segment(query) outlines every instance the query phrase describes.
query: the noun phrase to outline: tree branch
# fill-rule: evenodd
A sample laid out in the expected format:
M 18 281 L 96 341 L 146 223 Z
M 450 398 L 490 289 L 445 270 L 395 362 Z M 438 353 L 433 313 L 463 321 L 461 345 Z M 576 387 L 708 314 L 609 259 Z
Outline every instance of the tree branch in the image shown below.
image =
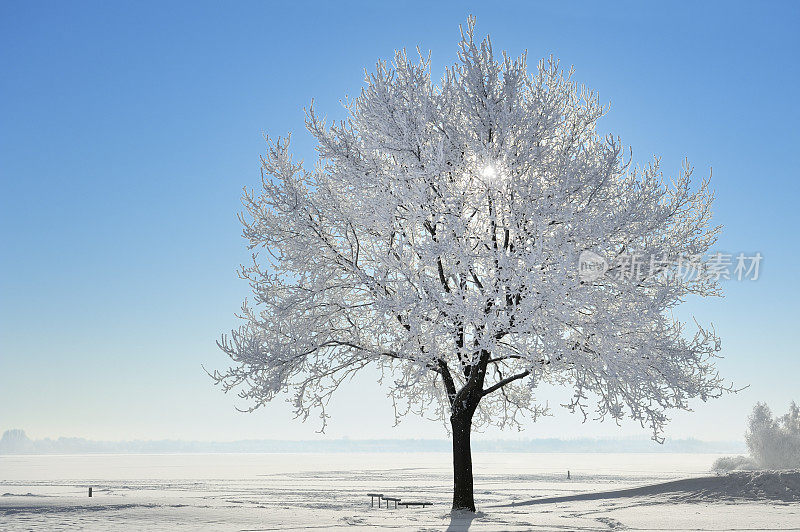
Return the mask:
M 456 393 L 455 384 L 446 362 L 442 359 L 438 359 L 438 364 L 439 368 L 438 371 L 442 377 L 448 397 L 451 405 L 455 399 Z
M 529 370 L 524 372 L 511 376 L 500 381 L 494 385 L 482 391 L 482 397 L 487 395 L 499 389 L 513 381 L 523 378 L 530 374 Z

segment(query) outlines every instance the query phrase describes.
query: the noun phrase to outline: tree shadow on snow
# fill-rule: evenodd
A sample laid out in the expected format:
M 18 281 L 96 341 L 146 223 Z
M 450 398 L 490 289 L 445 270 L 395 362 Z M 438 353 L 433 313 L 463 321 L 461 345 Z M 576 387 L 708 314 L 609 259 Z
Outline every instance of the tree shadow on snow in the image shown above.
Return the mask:
M 446 532 L 461 532 L 468 531 L 474 518 L 484 515 L 480 512 L 473 512 L 466 510 L 453 510 L 451 513 L 451 520 Z

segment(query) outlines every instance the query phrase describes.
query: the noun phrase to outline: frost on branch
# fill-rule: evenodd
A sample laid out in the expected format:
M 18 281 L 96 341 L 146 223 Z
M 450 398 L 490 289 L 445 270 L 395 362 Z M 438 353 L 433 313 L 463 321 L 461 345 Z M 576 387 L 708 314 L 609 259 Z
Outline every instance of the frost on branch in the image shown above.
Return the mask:
M 529 75 L 525 58 L 495 57 L 489 38 L 477 43 L 471 18 L 459 44 L 458 60 L 434 85 L 427 56 L 414 60 L 402 51 L 367 75 L 360 97 L 346 102 L 348 118 L 329 125 L 310 107 L 305 125 L 318 142 L 319 162 L 312 169 L 292 160 L 288 138 L 268 142 L 260 191 L 245 191 L 241 219 L 254 260 L 239 273 L 252 287 L 253 299 L 242 308 L 243 325 L 219 342 L 234 364 L 214 378 L 227 391 L 236 389 L 252 410 L 288 390 L 298 417 L 319 413 L 325 426 L 325 405 L 340 384 L 371 363 L 380 368 L 399 417 L 410 411 L 442 418 L 473 412 L 475 423 L 516 424 L 524 414 L 536 416 L 545 412 L 532 393 L 540 382 L 571 388 L 566 406 L 587 416 L 637 419 L 659 438 L 669 409 L 687 409 L 689 399 L 717 397 L 726 389 L 712 365 L 721 345 L 712 328 L 697 327 L 692 334 L 670 318 L 671 310 L 688 295 L 717 295 L 720 287 L 708 276 L 681 277 L 672 265 L 679 257 L 703 255 L 714 242 L 719 229 L 710 225 L 712 196 L 707 179 L 692 188 L 688 164 L 671 182 L 664 182 L 657 159 L 642 168 L 631 165 L 618 138 L 599 136 L 595 126 L 606 111 L 595 94 L 580 86 L 553 59 L 542 61 Z M 628 276 L 606 276 L 588 283 L 578 277 L 577 258 L 586 249 L 612 260 L 625 253 L 658 258 L 666 264 Z

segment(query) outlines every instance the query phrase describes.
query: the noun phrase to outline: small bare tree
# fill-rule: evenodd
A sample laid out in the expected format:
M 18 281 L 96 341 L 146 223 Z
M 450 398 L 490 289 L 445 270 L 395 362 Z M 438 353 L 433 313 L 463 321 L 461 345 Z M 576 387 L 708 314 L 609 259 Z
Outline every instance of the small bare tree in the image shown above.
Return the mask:
M 700 328 L 689 337 L 668 312 L 689 294 L 715 295 L 719 289 L 712 276 L 676 276 L 675 261 L 680 257 L 699 257 L 708 251 L 720 229 L 710 226 L 712 195 L 705 180 L 692 190 L 688 166 L 669 186 L 663 182 L 657 161 L 638 169 L 625 162 L 619 139 L 597 135 L 596 122 L 606 113 L 595 94 L 578 85 L 553 60 L 540 62 L 534 75 L 527 72 L 526 58 L 494 57 L 490 40 L 474 41 L 474 19 L 470 18 L 459 43 L 458 60 L 437 84 L 432 83 L 428 56 L 412 62 L 404 51 L 396 53 L 393 63 L 379 62 L 358 98 L 346 101 L 347 120 L 329 126 L 310 107 L 305 124 L 318 142 L 319 162 L 312 170 L 291 158 L 288 138 L 271 142 L 263 162 L 261 191 L 244 191 L 245 214 L 240 216 L 250 248 L 265 250 L 240 272 L 250 284 L 255 299 L 242 307 L 243 325 L 219 342 L 234 366 L 213 376 L 226 392 L 235 388 L 254 410 L 288 390 L 299 418 L 318 410 L 325 428 L 327 401 L 343 381 L 372 363 L 386 374 L 397 417 L 409 412 L 433 414 L 449 422 L 453 440 L 454 509 L 474 509 L 470 432 L 477 424 L 518 425 L 521 415 L 539 416 L 546 410 L 532 395 L 539 383 L 561 384 L 573 391 L 567 409 L 618 420 L 628 415 L 660 436 L 668 409 L 688 409 L 688 399 L 719 396 L 724 388 L 712 364 L 721 346 L 713 331 Z M 659 259 L 619 276 L 612 271 L 587 281 L 576 265 L 583 249 L 612 261 L 626 254 Z

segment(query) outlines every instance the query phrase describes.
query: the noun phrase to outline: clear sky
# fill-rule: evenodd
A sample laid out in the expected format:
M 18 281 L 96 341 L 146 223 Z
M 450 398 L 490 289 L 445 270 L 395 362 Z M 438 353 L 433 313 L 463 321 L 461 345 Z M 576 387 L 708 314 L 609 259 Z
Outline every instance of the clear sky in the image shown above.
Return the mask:
M 726 252 L 761 252 L 764 258 L 758 282 L 725 282 L 726 299 L 688 301 L 680 315 L 714 323 L 724 342 L 720 373 L 747 390 L 675 415 L 669 436 L 739 440 L 749 408 L 759 399 L 784 412 L 791 398 L 800 400 L 800 365 L 797 346 L 798 252 L 798 203 L 800 2 L 609 2 L 605 8 L 598 2 L 443 3 L 379 2 L 4 2 L 0 3 L 0 430 L 23 427 L 32 437 L 75 436 L 102 439 L 162 439 L 318 438 L 318 424 L 294 421 L 286 403 L 277 402 L 255 415 L 235 412 L 236 398 L 216 390 L 200 366 L 223 369 L 228 361 L 214 344 L 219 335 L 236 324 L 233 316 L 249 289 L 234 272 L 247 255 L 236 217 L 242 187 L 258 184 L 262 134 L 278 135 L 295 130 L 294 148 L 309 161 L 315 152 L 302 128 L 304 107 L 312 100 L 333 119 L 343 117 L 339 99 L 359 92 L 366 69 L 399 47 L 431 49 L 435 75 L 455 60 L 459 24 L 475 13 L 479 34 L 490 33 L 496 51 L 529 52 L 529 62 L 554 53 L 612 107 L 601 128 L 621 136 L 639 162 L 660 154 L 666 172 L 674 174 L 687 156 L 702 177 L 713 167 L 717 221 L 726 227 L 718 248 Z M 390 403 L 369 373 L 348 385 L 334 401 L 328 437 L 373 438 L 444 437 L 439 423 L 410 418 L 394 429 Z M 557 416 L 528 426 L 522 434 L 490 432 L 485 436 L 513 438 L 648 435 L 636 426 L 581 422 L 557 408 Z M 544 389 L 539 396 L 557 406 L 569 392 Z

